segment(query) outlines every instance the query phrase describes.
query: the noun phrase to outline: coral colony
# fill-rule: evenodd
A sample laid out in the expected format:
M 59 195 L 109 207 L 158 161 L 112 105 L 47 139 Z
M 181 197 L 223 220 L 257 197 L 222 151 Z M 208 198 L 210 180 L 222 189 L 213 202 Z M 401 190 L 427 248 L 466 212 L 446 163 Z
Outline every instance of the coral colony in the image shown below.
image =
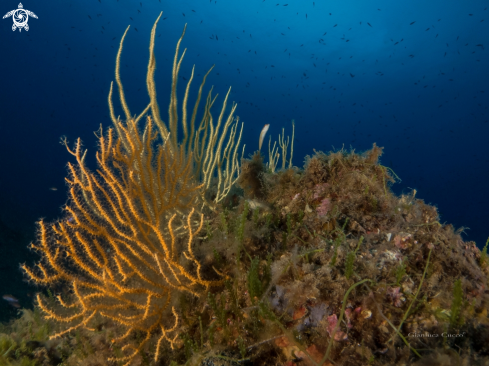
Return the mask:
M 179 51 L 185 29 L 176 46 L 168 122 L 163 122 L 156 99 L 154 42 L 158 16 L 151 33 L 147 85 L 150 103 L 139 115 L 133 115 L 127 105 L 119 71 L 125 30 L 116 60 L 116 81 L 125 120 L 116 117 L 110 88 L 109 103 L 113 126 L 98 133 L 97 170 L 88 169 L 80 140 L 67 149 L 77 162 L 68 164 L 69 201 L 64 208 L 65 216 L 53 223 L 39 222 L 38 240 L 31 245 L 41 258 L 35 267 L 21 265 L 28 279 L 40 286 L 34 311 L 22 309 L 22 316 L 3 328 L 0 337 L 0 364 L 11 365 L 351 365 L 489 365 L 488 293 L 486 289 L 489 267 L 487 244 L 482 252 L 471 242 L 464 242 L 451 225 L 440 224 L 437 209 L 416 198 L 416 191 L 396 197 L 389 187 L 399 179 L 393 171 L 378 162 L 383 149 L 375 145 L 363 154 L 342 150 L 308 156 L 302 169 L 292 165 L 293 141 L 282 132 L 276 144 L 269 140 L 268 158 L 258 151 L 246 160 L 240 147 L 242 127 L 235 115 L 236 103 L 227 111 L 228 91 L 216 119 L 211 111 L 217 99 L 207 92 L 203 116 L 196 116 L 208 72 L 203 78 L 193 110 L 187 113 L 187 100 L 193 77 L 193 68 L 181 107 L 177 102 L 177 81 L 183 56 Z M 4 300 L 18 304 L 10 295 Z

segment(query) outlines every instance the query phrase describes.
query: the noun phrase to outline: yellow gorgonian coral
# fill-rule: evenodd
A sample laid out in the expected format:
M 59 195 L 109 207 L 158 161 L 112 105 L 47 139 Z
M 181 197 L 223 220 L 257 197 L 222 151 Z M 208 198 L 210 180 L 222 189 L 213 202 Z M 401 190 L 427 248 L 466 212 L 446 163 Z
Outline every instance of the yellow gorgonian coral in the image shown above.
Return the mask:
M 209 69 L 203 78 L 191 114 L 187 109 L 191 85 L 194 78 L 194 66 L 186 86 L 183 101 L 181 107 L 182 113 L 180 118 L 178 112 L 177 85 L 180 69 L 186 50 L 179 57 L 180 45 L 185 34 L 186 24 L 177 44 L 173 62 L 171 90 L 167 124 L 162 120 L 157 99 L 157 94 L 155 81 L 156 59 L 154 52 L 156 28 L 162 13 L 160 13 L 152 28 L 150 42 L 146 84 L 150 101 L 146 108 L 136 117 L 131 114 L 125 95 L 120 73 L 120 66 L 123 44 L 129 28 L 127 28 L 121 40 L 116 60 L 115 77 L 119 94 L 119 98 L 126 120 L 135 119 L 136 123 L 150 111 L 156 126 L 163 139 L 167 139 L 171 149 L 183 148 L 187 154 L 192 156 L 193 162 L 191 167 L 194 177 L 202 183 L 202 195 L 208 206 L 213 207 L 225 198 L 238 178 L 240 171 L 238 148 L 241 140 L 243 125 L 239 129 L 239 118 L 234 115 L 238 103 L 232 103 L 229 113 L 226 113 L 231 88 L 228 90 L 217 118 L 214 118 L 211 110 L 218 95 L 212 96 L 212 87 L 207 94 L 204 109 L 204 113 L 198 123 L 197 114 L 206 80 L 214 65 Z M 111 84 L 108 99 L 110 114 L 112 120 L 117 130 L 119 118 L 116 114 L 112 100 L 113 84 Z M 205 192 L 213 191 L 209 200 L 205 196 Z M 183 131 L 183 139 L 178 138 Z M 241 158 L 245 152 L 243 147 Z
M 196 213 L 195 208 L 200 201 L 200 185 L 195 183 L 192 168 L 192 156 L 185 153 L 183 146 L 179 149 L 171 149 L 167 139 L 162 139 L 148 116 L 144 129 L 138 128 L 137 122 L 131 119 L 124 125 L 117 121 L 118 137 L 111 128 L 105 136 L 100 132 L 99 141 L 100 150 L 96 154 L 98 168 L 96 173 L 89 171 L 84 162 L 85 155 L 78 140 L 73 150 L 67 146 L 69 152 L 76 158 L 77 165 L 68 164 L 70 175 L 68 179 L 70 200 L 65 209 L 68 217 L 53 224 L 39 223 L 39 240 L 31 247 L 40 253 L 42 260 L 35 269 L 22 266 L 29 278 L 38 284 L 49 285 L 59 281 L 67 282 L 74 293 L 69 303 L 60 296 L 57 297 L 65 311 L 54 310 L 38 296 L 37 301 L 46 316 L 67 324 L 66 329 L 50 337 L 55 338 L 79 327 L 91 328 L 96 315 L 114 320 L 124 329 L 124 333 L 113 341 L 121 345 L 124 356 L 112 360 L 130 362 L 150 339 L 153 333 L 159 333 L 155 355 L 155 359 L 159 357 L 161 341 L 167 340 L 173 348 L 177 335 L 178 311 L 169 305 L 175 292 L 186 292 L 198 296 L 212 286 L 220 285 L 223 281 L 208 281 L 203 278 L 201 265 L 194 255 L 192 244 L 203 225 L 203 215 Z M 144 335 L 137 344 L 130 341 L 131 334 L 137 331 Z M 174 231 L 177 225 L 182 230 L 178 236 Z

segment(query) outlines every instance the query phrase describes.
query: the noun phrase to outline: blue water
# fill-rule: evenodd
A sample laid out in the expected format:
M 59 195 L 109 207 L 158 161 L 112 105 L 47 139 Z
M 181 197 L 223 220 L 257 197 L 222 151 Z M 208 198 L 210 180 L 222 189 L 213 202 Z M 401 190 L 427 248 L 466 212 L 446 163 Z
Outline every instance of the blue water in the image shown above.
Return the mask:
M 302 166 L 305 155 L 312 154 L 314 149 L 326 151 L 352 147 L 358 152 L 368 150 L 374 142 L 385 148 L 381 163 L 392 168 L 403 181 L 392 187 L 397 194 L 415 189 L 418 197 L 439 208 L 441 222 L 452 223 L 455 228 L 465 227 L 464 240 L 474 240 L 481 248 L 489 235 L 488 195 L 489 169 L 488 142 L 489 130 L 489 2 L 480 0 L 462 1 L 447 0 L 383 1 L 280 1 L 276 0 L 190 1 L 67 0 L 63 1 L 25 1 L 22 6 L 38 16 L 28 18 L 29 31 L 12 31 L 12 17 L 0 20 L 0 55 L 1 75 L 0 106 L 0 230 L 13 230 L 9 240 L 0 239 L 0 277 L 23 282 L 17 263 L 28 258 L 27 243 L 34 238 L 36 220 L 43 217 L 50 221 L 61 215 L 61 208 L 66 199 L 66 163 L 73 160 L 58 140 L 64 134 L 72 144 L 80 136 L 89 152 L 89 166 L 94 167 L 93 155 L 97 148 L 93 131 L 111 126 L 107 101 L 110 84 L 113 80 L 116 54 L 123 31 L 130 25 L 122 56 L 121 72 L 126 94 L 132 113 L 140 113 L 149 102 L 145 82 L 150 30 L 160 11 L 165 11 L 158 25 L 155 50 L 157 62 L 156 83 L 163 120 L 167 121 L 172 62 L 176 44 L 184 25 L 189 23 L 181 48 L 188 48 L 181 68 L 179 88 L 180 100 L 192 66 L 197 65 L 191 101 L 204 73 L 216 63 L 208 79 L 205 92 L 213 85 L 219 97 L 213 113 L 217 112 L 225 94 L 232 85 L 231 99 L 238 103 L 237 114 L 245 124 L 244 139 L 247 156 L 257 149 L 259 133 L 264 124 L 271 124 L 269 132 L 275 140 L 283 127 L 290 135 L 292 118 L 296 123 L 294 165 Z M 16 1 L 5 0 L 0 3 L 1 15 L 19 7 Z M 13 292 L 12 285 L 1 282 L 0 293 Z M 117 114 L 123 114 L 115 97 Z

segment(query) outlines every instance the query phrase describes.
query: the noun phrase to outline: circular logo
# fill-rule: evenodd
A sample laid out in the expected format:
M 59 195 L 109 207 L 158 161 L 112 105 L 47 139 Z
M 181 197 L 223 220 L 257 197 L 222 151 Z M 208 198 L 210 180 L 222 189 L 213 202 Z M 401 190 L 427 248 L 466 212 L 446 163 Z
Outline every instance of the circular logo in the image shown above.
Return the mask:
M 3 16 L 3 20 L 11 16 L 13 20 L 12 30 L 14 31 L 19 28 L 19 33 L 22 29 L 29 30 L 28 20 L 29 16 L 38 19 L 37 15 L 30 11 L 24 9 L 22 3 L 19 3 L 18 8 L 9 12 Z
M 28 13 L 23 9 L 16 9 L 13 15 L 13 21 L 15 25 L 19 28 L 21 28 L 25 26 L 27 24 L 28 20 Z

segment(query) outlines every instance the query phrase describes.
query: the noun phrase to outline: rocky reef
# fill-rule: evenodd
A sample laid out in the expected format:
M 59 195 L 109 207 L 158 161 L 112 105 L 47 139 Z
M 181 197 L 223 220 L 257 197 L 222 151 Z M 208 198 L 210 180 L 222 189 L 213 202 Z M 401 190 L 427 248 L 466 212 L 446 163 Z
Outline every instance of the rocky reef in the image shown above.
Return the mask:
M 489 365 L 489 337 L 487 280 L 489 272 L 487 244 L 481 252 L 473 242 L 465 242 L 452 226 L 440 223 L 437 209 L 416 196 L 416 190 L 397 197 L 389 188 L 398 178 L 393 171 L 378 162 L 383 149 L 374 145 L 372 149 L 361 154 L 343 150 L 328 153 L 318 152 L 306 159 L 303 169 L 293 167 L 272 172 L 258 151 L 249 159 L 242 159 L 238 185 L 217 206 L 202 208 L 204 221 L 198 237 L 193 238 L 193 261 L 181 265 L 189 274 L 198 267 L 199 278 L 220 283 L 194 294 L 183 291 L 175 292 L 170 306 L 162 316 L 177 316 L 178 322 L 170 342 L 160 342 L 161 334 L 151 336 L 131 359 L 123 361 L 124 349 L 111 341 L 125 333 L 119 322 L 98 314 L 90 319 L 90 327 L 80 327 L 49 341 L 50 335 L 61 332 L 71 325 L 42 317 L 39 307 L 33 311 L 23 310 L 23 316 L 0 329 L 0 364 L 5 365 L 274 365 L 286 366 L 299 365 Z M 136 350 L 147 334 L 134 329 L 123 341 Z M 40 296 L 45 305 L 63 312 L 54 295 L 49 291 Z M 68 287 L 58 287 L 64 298 L 74 298 Z M 186 244 L 185 237 L 174 239 Z M 153 359 L 157 348 L 160 357 Z

